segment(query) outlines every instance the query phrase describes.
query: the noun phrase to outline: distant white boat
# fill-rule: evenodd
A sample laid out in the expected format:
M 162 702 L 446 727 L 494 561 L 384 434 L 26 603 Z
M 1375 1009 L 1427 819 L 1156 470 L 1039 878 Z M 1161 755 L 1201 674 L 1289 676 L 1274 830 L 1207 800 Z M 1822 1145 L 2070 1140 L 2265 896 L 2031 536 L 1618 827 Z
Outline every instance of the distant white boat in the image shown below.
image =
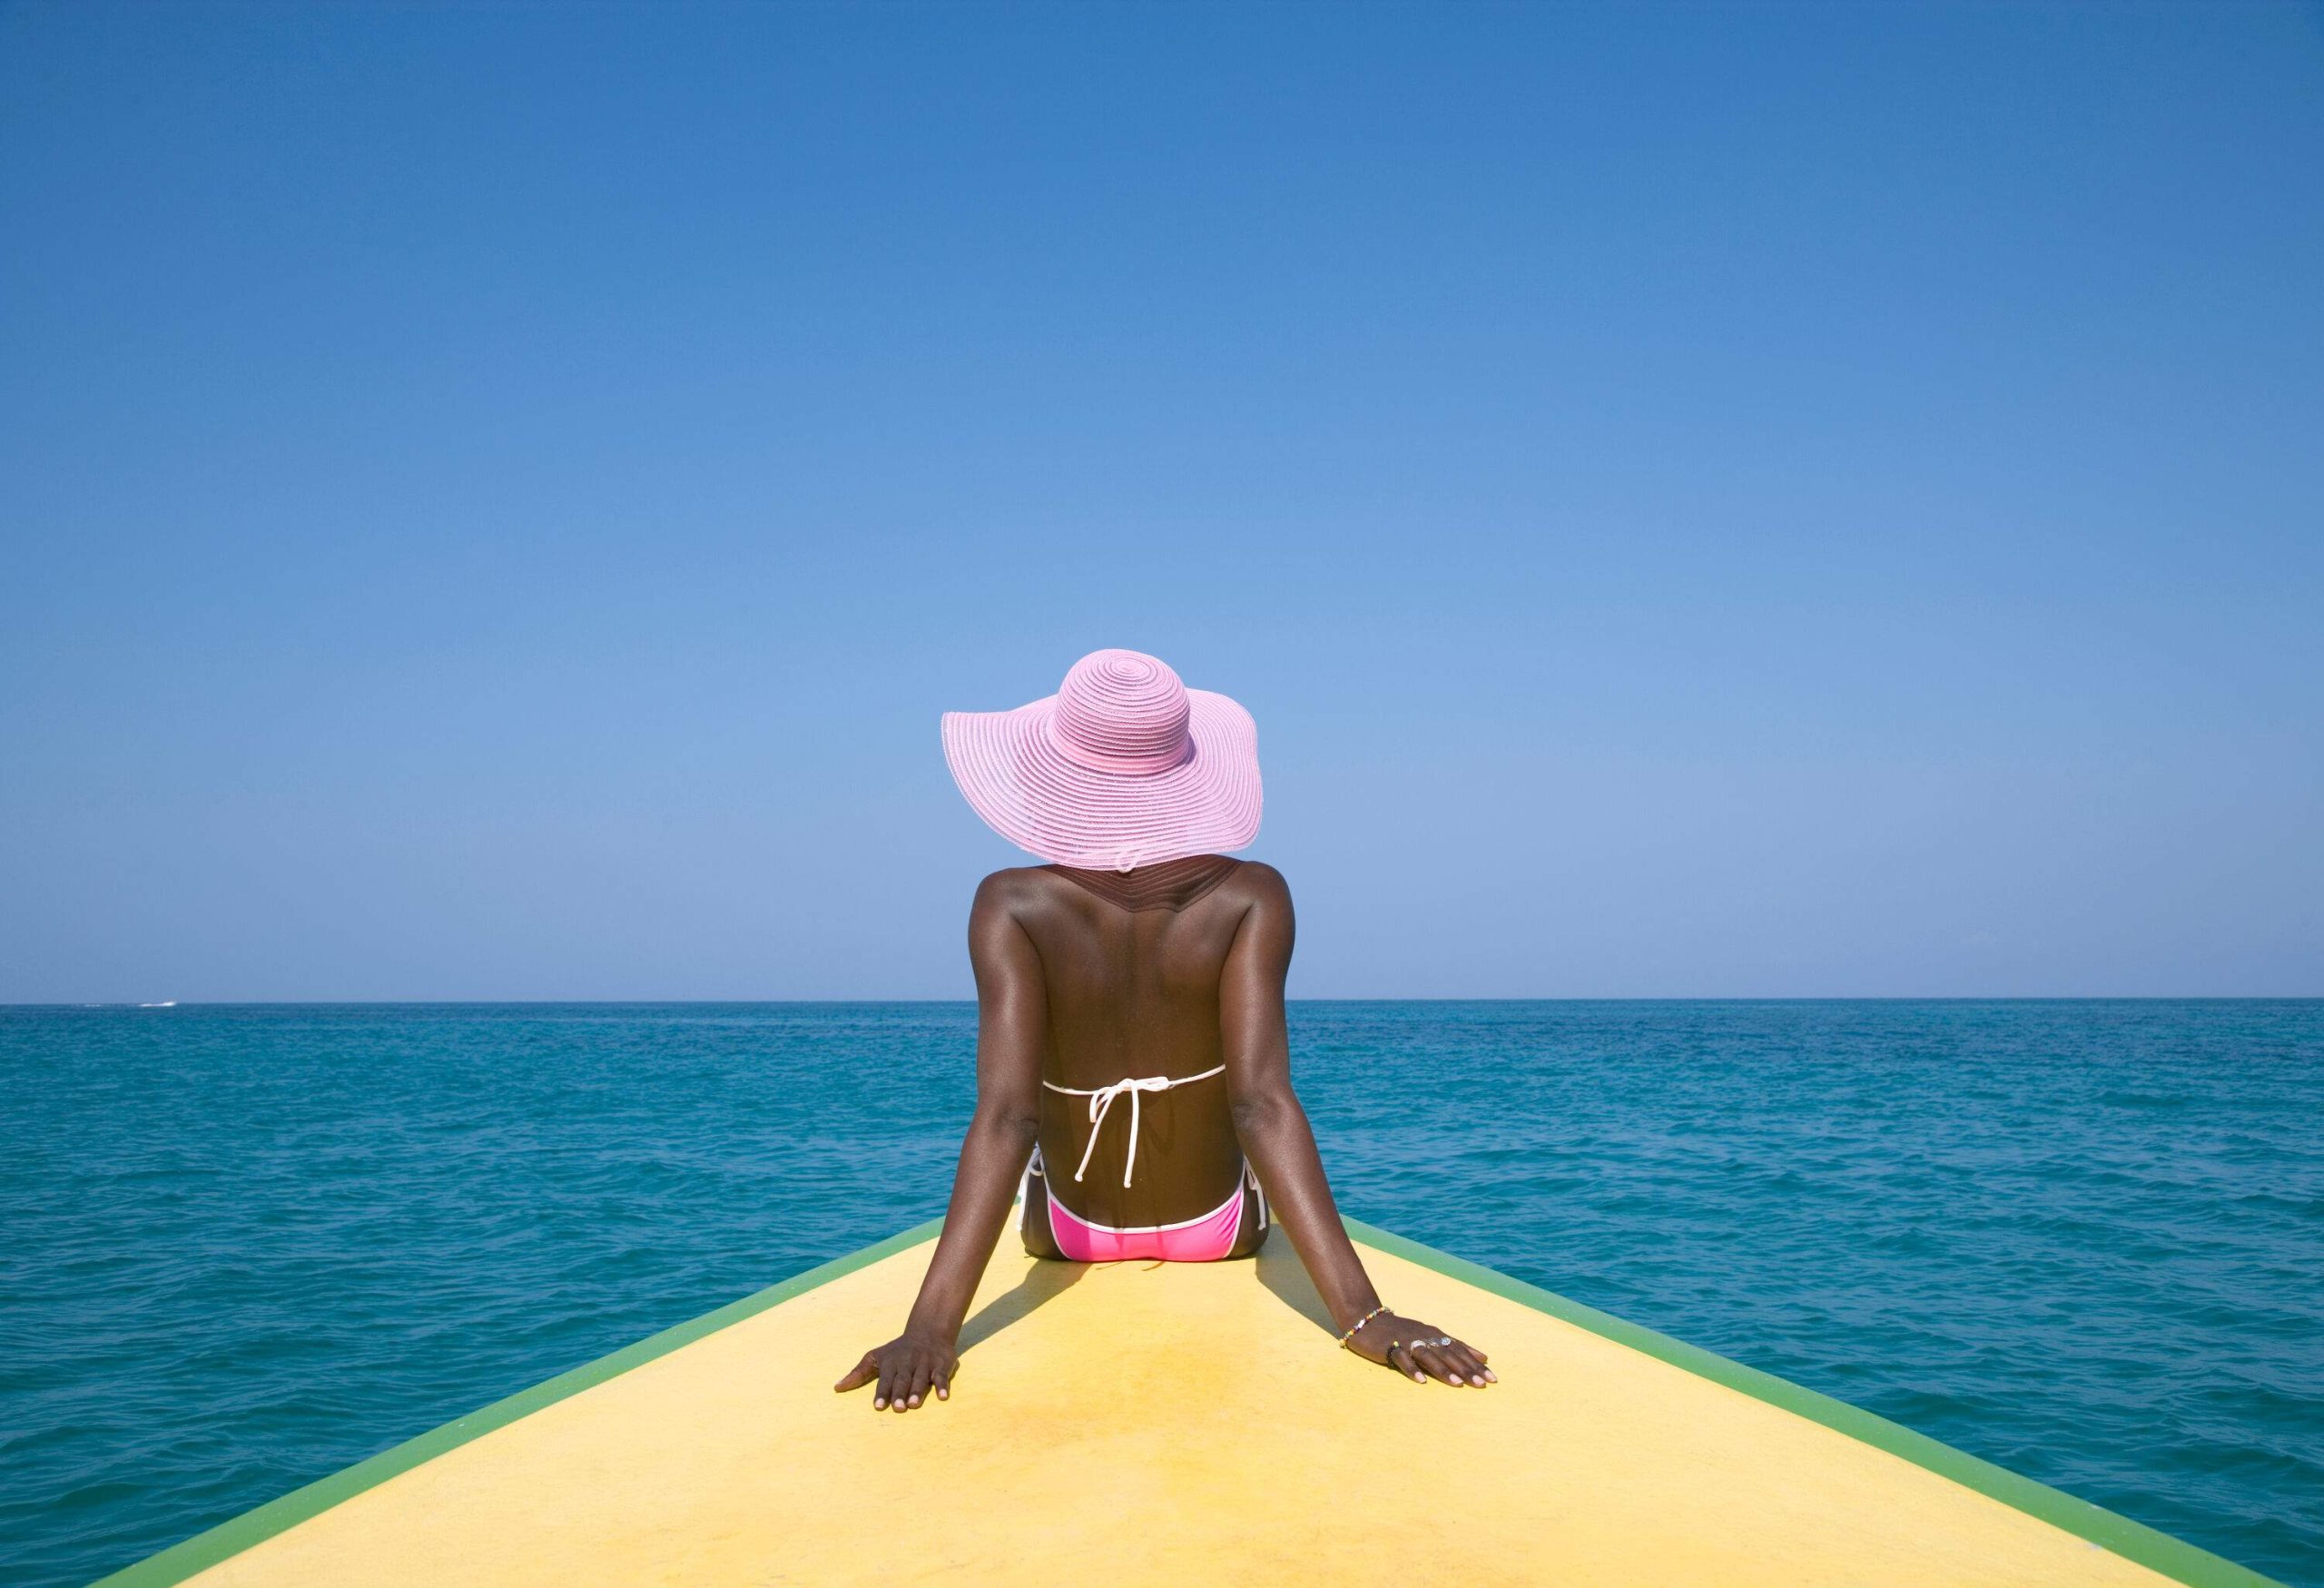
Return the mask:
M 137 1006 L 143 1009 L 163 1009 L 176 1007 L 176 1000 L 155 1002 L 142 1002 Z

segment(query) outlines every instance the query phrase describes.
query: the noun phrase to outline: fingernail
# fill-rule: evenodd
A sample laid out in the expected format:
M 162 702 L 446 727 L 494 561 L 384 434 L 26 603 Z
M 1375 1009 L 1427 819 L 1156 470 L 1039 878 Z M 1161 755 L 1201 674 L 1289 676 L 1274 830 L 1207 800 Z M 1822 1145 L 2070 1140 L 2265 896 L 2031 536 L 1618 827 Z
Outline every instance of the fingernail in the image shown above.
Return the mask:
M 1491 1370 L 1487 1370 L 1485 1376 L 1489 1382 L 1498 1383 L 1497 1375 L 1493 1374 Z
M 883 1400 L 875 1397 L 873 1404 L 875 1410 L 885 1409 L 887 1403 Z
M 919 1406 L 921 1403 L 921 1396 L 915 1395 L 909 1399 L 909 1405 L 913 1407 Z

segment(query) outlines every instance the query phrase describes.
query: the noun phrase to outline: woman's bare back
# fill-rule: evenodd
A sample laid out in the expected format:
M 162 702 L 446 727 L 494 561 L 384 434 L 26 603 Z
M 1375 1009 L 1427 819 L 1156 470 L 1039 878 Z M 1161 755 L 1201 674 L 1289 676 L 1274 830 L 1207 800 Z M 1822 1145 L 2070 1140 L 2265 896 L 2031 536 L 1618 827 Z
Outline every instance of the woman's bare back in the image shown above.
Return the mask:
M 1051 865 L 1007 872 L 1010 909 L 1039 955 L 1047 1011 L 1043 1080 L 1088 1091 L 1135 1077 L 1187 1078 L 1216 1070 L 1225 1062 L 1220 1006 L 1221 975 L 1249 904 L 1248 888 L 1236 886 L 1246 863 L 1206 854 L 1118 874 Z M 1088 1099 L 1043 1089 L 1039 1138 L 1048 1174 L 1065 1208 L 1115 1228 L 1157 1226 L 1201 1216 L 1232 1195 L 1244 1169 L 1223 1076 L 1209 1079 L 1138 1096 L 1136 1170 L 1130 1186 L 1122 1185 L 1130 1137 L 1128 1099 L 1117 1102 L 1091 1149 Z M 1081 1179 L 1073 1179 L 1087 1149 L 1089 1157 Z

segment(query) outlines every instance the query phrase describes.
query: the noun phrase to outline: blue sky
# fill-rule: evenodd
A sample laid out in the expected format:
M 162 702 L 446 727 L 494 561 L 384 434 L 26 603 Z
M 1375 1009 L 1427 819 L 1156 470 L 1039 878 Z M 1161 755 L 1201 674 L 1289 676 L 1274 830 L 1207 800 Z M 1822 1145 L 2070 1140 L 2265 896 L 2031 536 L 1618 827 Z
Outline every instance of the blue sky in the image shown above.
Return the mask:
M 1019 705 L 1098 646 L 1145 648 L 1253 708 L 1269 783 L 1258 854 L 1285 870 L 1303 909 L 1295 992 L 1315 996 L 2324 993 L 2324 13 L 2310 5 L 2171 6 L 10 8 L 0 12 L 0 1000 L 957 996 L 969 991 L 960 931 L 974 878 L 1013 857 L 953 794 L 936 744 L 939 711 Z

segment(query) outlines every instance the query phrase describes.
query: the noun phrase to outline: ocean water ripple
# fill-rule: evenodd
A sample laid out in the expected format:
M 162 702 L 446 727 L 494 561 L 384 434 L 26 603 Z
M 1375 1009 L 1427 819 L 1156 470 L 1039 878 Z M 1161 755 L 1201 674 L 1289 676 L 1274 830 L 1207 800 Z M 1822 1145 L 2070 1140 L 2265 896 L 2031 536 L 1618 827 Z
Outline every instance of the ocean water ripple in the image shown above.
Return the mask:
M 1364 1218 L 1856 1404 L 2295 1583 L 2324 1588 L 2324 1001 L 1334 1003 L 1294 1007 L 1295 1068 L 1345 1208 Z M 940 1211 L 970 1093 L 974 1011 L 963 1004 L 0 1009 L 0 1070 L 10 1140 L 0 1185 L 0 1581 L 76 1584 L 485 1403 Z

